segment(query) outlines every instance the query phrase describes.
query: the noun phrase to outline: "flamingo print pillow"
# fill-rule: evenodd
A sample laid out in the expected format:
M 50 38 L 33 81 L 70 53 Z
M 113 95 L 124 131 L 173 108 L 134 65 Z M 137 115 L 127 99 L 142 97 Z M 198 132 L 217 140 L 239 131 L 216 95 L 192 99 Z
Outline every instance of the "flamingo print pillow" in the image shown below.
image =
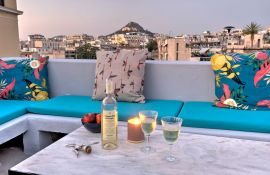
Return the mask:
M 230 53 L 226 55 L 222 54 L 216 54 L 211 57 L 212 68 L 215 74 L 215 82 L 216 86 L 215 90 L 216 96 L 219 99 L 214 103 L 218 107 L 226 107 L 247 110 L 270 110 L 270 51 L 262 51 L 248 54 Z
M 47 67 L 48 59 L 40 57 L 39 59 L 33 58 L 22 58 L 11 60 L 0 60 L 0 100 L 26 100 L 37 101 L 44 100 L 48 99 L 48 88 L 47 86 L 48 82 Z
M 118 101 L 139 102 L 144 104 L 145 98 L 143 94 L 144 80 L 145 61 L 148 54 L 148 50 L 119 50 L 117 51 L 98 51 L 97 54 L 96 70 L 94 87 L 93 94 L 92 98 L 96 100 L 102 100 L 105 96 L 105 80 L 108 78 L 112 79 L 114 86 L 114 93 Z

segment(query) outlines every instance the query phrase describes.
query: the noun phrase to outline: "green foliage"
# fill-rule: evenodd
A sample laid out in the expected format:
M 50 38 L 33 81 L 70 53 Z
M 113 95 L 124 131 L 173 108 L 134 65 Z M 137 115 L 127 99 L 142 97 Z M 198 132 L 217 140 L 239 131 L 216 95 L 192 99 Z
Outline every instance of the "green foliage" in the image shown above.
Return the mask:
M 254 35 L 258 33 L 259 31 L 260 29 L 261 31 L 261 26 L 258 24 L 254 22 L 252 22 L 248 25 L 245 25 L 247 26 L 243 29 L 243 33 L 246 35 Z
M 258 24 L 254 22 L 252 22 L 248 25 L 246 25 L 246 26 L 243 30 L 243 34 L 246 35 L 250 35 L 251 37 L 251 47 L 253 47 L 254 37 L 254 35 L 258 33 L 261 29 L 261 26 Z
M 84 44 L 86 45 L 83 45 L 77 48 L 76 51 L 76 58 L 79 59 L 96 59 L 96 51 L 100 49 L 97 49 L 99 48 L 93 47 L 89 44 Z
M 244 95 L 243 92 L 245 87 L 244 86 L 240 86 L 238 89 L 234 89 L 231 91 L 231 95 L 230 97 L 240 103 L 242 103 L 246 102 L 246 98 L 249 96 Z
M 156 40 L 150 40 L 148 44 L 147 43 L 146 47 L 150 53 L 151 52 L 154 51 L 158 49 L 158 45 Z
M 248 60 L 245 64 L 245 65 L 252 66 L 253 67 L 253 71 L 254 71 L 258 70 L 263 63 L 263 61 L 258 59 L 252 59 Z

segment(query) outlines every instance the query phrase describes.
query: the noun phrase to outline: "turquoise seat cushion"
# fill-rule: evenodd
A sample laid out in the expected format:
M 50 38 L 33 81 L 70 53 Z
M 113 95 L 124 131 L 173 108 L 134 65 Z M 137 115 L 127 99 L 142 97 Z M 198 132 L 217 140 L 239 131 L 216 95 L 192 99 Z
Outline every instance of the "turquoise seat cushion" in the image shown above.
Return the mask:
M 9 100 L 0 100 L 0 119 L 0 125 L 5 123 L 11 120 L 19 117 L 27 113 L 27 106 L 32 102 L 27 101 Z
M 213 107 L 213 103 L 209 102 L 185 102 L 183 107 L 179 116 L 183 119 L 183 125 L 189 127 L 205 128 L 230 130 L 245 131 L 253 132 L 270 133 L 270 111 L 258 111 L 244 110 L 240 110 L 225 108 L 221 108 Z
M 101 113 L 101 101 L 92 100 L 89 96 L 59 96 L 45 101 L 36 102 L 28 107 L 28 112 L 46 115 L 51 115 L 71 117 L 76 117 L 81 118 L 84 114 L 89 113 Z M 139 103 L 122 102 L 118 102 L 118 115 L 120 121 L 127 121 L 127 119 L 133 116 L 137 116 L 140 110 L 155 110 L 159 112 L 159 120 L 163 116 L 178 116 L 179 113 L 184 102 L 179 101 L 169 100 L 146 100 L 146 103 L 143 104 Z

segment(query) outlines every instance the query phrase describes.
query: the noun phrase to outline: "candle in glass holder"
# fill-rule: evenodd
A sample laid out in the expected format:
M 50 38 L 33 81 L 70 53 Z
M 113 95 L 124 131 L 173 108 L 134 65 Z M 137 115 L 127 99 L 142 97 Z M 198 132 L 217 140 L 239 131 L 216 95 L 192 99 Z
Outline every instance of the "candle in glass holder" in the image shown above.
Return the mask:
M 141 122 L 138 117 L 135 117 L 128 120 L 128 137 L 127 135 L 128 139 L 127 137 L 128 142 L 135 143 L 140 143 L 144 141 L 144 134 L 141 127 Z

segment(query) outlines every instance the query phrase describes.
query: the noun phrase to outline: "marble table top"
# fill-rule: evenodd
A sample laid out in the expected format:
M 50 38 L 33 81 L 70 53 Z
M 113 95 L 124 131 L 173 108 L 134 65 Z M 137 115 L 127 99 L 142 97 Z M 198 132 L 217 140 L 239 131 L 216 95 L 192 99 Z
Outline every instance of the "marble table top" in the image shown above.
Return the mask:
M 206 175 L 248 175 L 246 174 L 266 175 L 270 175 L 270 143 L 256 141 L 201 135 L 195 134 L 181 133 L 179 142 L 174 145 L 173 153 L 179 159 L 175 162 L 171 163 L 166 161 L 164 157 L 168 152 L 168 146 L 163 139 L 162 131 L 158 130 L 153 133 L 151 137 L 151 144 L 157 152 L 146 155 L 139 149 L 145 144 L 133 144 L 127 142 L 127 131 L 126 126 L 119 126 L 119 148 L 111 151 L 101 149 L 100 143 L 92 146 L 93 150 L 92 154 L 88 155 L 83 153 L 77 158 L 71 150 L 64 145 L 72 143 L 81 144 L 89 144 L 93 142 L 100 141 L 100 134 L 95 134 L 88 132 L 83 126 L 29 158 L 10 169 L 10 173 L 30 174 L 53 175 L 98 175 L 124 175 L 128 174 L 137 175 Z

